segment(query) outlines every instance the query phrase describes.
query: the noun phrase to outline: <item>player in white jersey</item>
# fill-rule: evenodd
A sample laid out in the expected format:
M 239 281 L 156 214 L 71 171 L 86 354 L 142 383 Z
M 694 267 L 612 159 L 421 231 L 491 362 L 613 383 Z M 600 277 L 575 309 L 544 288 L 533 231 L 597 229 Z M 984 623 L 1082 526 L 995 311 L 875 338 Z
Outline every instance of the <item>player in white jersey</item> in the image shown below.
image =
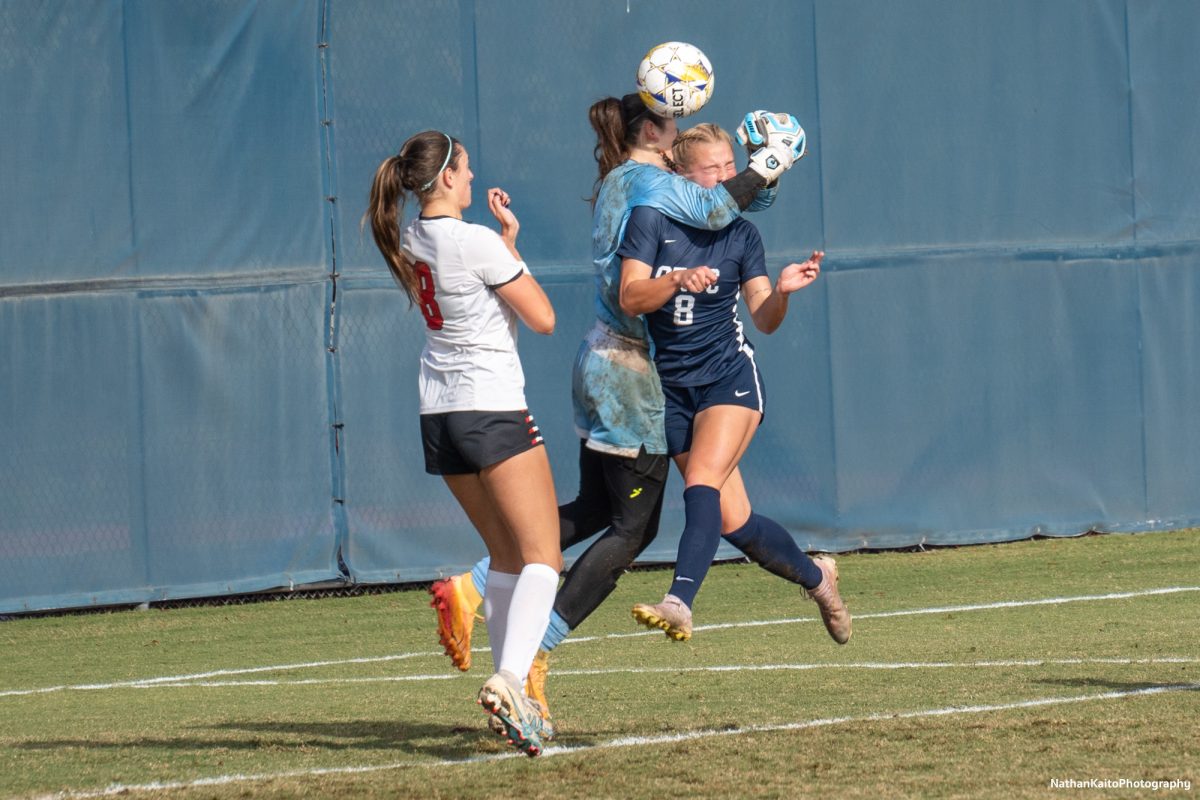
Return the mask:
M 496 671 L 478 693 L 478 701 L 492 716 L 492 727 L 530 757 L 539 754 L 554 731 L 535 702 L 523 694 L 523 686 L 548 622 L 562 564 L 555 490 L 541 435 L 525 405 L 523 375 L 516 347 L 518 318 L 537 333 L 551 334 L 556 320 L 552 306 L 515 249 L 519 226 L 506 193 L 497 188 L 488 190 L 488 208 L 501 226 L 501 233 L 463 221 L 463 211 L 470 205 L 472 174 L 466 149 L 446 133 L 427 131 L 409 138 L 397 154 L 380 164 L 372 186 L 367 214 L 377 246 L 412 304 L 418 305 L 427 325 L 419 379 L 421 427 L 427 473 L 441 476 L 484 540 L 491 559 L 483 602 Z M 420 213 L 400 235 L 404 201 L 410 193 L 419 201 Z

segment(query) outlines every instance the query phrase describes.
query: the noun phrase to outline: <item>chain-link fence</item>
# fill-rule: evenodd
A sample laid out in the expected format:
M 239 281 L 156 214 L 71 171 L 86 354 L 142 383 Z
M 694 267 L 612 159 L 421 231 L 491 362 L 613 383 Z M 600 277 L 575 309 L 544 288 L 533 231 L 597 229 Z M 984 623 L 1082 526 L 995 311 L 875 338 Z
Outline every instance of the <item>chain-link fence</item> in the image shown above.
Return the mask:
M 328 0 L 163 4 L 133 0 L 60 4 L 10 0 L 0 7 L 0 97 L 9 111 L 0 140 L 0 612 L 143 603 L 311 585 L 412 582 L 464 567 L 484 551 L 443 484 L 422 472 L 416 415 L 415 366 L 424 333 L 359 225 L 374 168 L 416 130 L 448 130 L 471 150 L 477 200 L 487 186 L 504 185 L 522 224 L 520 249 L 559 310 L 554 337 L 521 336 L 529 403 L 545 433 L 561 500 L 573 496 L 576 477 L 568 376 L 579 339 L 592 322 L 589 197 L 596 174 L 586 108 L 599 97 L 629 92 L 640 55 L 664 37 L 696 42 L 716 65 L 716 96 L 696 119 L 733 127 L 743 112 L 762 107 L 795 112 L 807 129 L 811 154 L 785 177 L 776 207 L 756 215 L 772 271 L 818 247 L 828 252 L 821 281 L 793 299 L 785 326 L 771 338 L 751 333 L 768 389 L 767 417 L 742 466 L 753 502 L 812 548 L 894 547 L 1179 526 L 1200 521 L 1193 477 L 1200 472 L 1200 374 L 1194 309 L 1200 293 L 1200 161 L 1194 158 L 1200 109 L 1185 98 L 1200 77 L 1191 49 L 1200 32 L 1200 10 L 1184 3 L 1075 0 L 1002 4 L 774 1 L 745 14 L 713 0 L 680 7 L 637 0 L 380 3 Z M 645 557 L 670 561 L 682 519 L 677 478 L 672 478 L 660 538 Z M 479 202 L 467 217 L 487 222 Z

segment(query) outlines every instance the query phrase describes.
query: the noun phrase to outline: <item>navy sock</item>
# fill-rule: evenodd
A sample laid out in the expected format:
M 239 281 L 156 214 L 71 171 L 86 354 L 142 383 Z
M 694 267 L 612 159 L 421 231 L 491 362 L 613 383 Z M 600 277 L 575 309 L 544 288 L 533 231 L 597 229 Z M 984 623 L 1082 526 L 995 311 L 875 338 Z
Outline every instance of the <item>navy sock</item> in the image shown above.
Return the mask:
M 670 592 L 690 607 L 713 560 L 720 542 L 721 526 L 720 491 L 710 486 L 696 485 L 684 490 L 685 512 L 685 527 L 680 539 L 675 573 Z
M 810 557 L 800 549 L 786 529 L 771 519 L 753 512 L 746 524 L 737 530 L 725 536 L 726 540 L 744 553 L 753 561 L 774 574 L 810 589 L 815 589 L 823 578 L 820 569 Z

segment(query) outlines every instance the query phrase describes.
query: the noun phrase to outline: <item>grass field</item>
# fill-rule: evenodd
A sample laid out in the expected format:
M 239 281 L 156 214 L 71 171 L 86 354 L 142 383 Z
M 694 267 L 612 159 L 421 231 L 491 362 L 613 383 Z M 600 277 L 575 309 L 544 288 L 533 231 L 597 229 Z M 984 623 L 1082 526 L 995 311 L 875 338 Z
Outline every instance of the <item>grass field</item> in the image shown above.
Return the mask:
M 351 598 L 24 619 L 0 623 L 0 798 L 121 796 L 191 798 L 291 797 L 552 798 L 783 797 L 1188 797 L 1200 789 L 1200 531 L 1033 541 L 914 553 L 853 554 L 839 557 L 843 594 L 855 616 L 855 637 L 844 648 L 833 644 L 796 588 L 750 565 L 714 566 L 696 605 L 697 634 L 685 645 L 637 628 L 628 614 L 633 602 L 660 597 L 670 579 L 666 570 L 626 574 L 614 596 L 553 654 L 548 691 L 560 733 L 553 746 L 537 760 L 519 756 L 489 732 L 472 697 L 491 671 L 483 625 L 477 626 L 475 669 L 460 675 L 441 654 L 423 590 Z M 1108 782 L 1116 788 L 1077 788 L 1089 781 Z

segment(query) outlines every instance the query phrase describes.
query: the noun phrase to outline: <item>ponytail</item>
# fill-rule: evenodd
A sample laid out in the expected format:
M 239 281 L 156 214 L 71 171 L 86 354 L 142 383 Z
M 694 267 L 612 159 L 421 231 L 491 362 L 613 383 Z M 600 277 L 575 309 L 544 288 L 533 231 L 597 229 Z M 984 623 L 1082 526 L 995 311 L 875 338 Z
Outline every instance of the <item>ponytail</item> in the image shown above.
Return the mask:
M 597 136 L 597 142 L 594 149 L 594 156 L 599 166 L 599 173 L 593 188 L 593 195 L 591 200 L 594 205 L 600 184 L 609 172 L 624 160 L 626 151 L 624 144 L 625 134 L 625 126 L 620 115 L 620 100 L 610 97 L 596 102 L 589 108 L 589 120 Z
M 364 215 L 364 222 L 369 220 L 375 242 L 390 270 L 406 294 L 411 305 L 415 303 L 419 295 L 419 282 L 412 264 L 405 255 L 400 245 L 400 225 L 403 218 L 403 209 L 407 194 L 401 177 L 402 167 L 401 156 L 391 156 L 378 167 L 371 187 L 367 210 Z
M 418 301 L 420 292 L 419 279 L 412 264 L 401 248 L 400 229 L 405 201 L 410 193 L 422 201 L 436 190 L 435 182 L 445 168 L 456 169 L 462 149 L 456 139 L 437 131 L 425 131 L 412 137 L 404 143 L 398 154 L 388 158 L 378 167 L 371 186 L 368 205 L 362 221 L 364 226 L 369 220 L 375 242 L 390 270 L 413 305 Z
M 600 186 L 609 172 L 629 157 L 630 150 L 636 145 L 640 132 L 645 124 L 653 124 L 661 128 L 663 123 L 646 107 L 638 94 L 634 93 L 619 98 L 608 97 L 598 101 L 589 108 L 589 120 L 598 138 L 593 152 L 600 171 L 594 185 L 591 200 L 593 207 L 597 198 Z

